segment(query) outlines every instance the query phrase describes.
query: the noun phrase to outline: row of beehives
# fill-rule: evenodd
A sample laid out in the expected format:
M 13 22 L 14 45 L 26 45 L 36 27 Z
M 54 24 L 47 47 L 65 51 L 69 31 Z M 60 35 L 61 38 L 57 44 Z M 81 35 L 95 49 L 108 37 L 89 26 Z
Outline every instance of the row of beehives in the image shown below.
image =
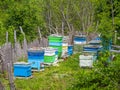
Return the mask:
M 33 69 L 39 71 L 44 70 L 44 65 L 49 64 L 51 64 L 59 62 L 58 58 L 65 57 L 72 55 L 73 51 L 73 47 L 72 45 L 68 45 L 66 36 L 65 38 L 61 36 L 52 35 L 48 37 L 49 41 L 49 47 L 43 48 L 35 47 L 28 49 L 28 63 L 22 62 L 23 63 L 19 62 L 15 63 L 14 66 L 14 76 L 16 77 L 20 76 L 18 77 L 27 77 L 31 76 L 32 73 L 31 72 Z
M 26 77 L 31 76 L 31 68 L 33 69 L 37 69 L 38 71 L 43 70 L 44 70 L 44 65 L 49 63 L 57 63 L 59 61 L 58 58 L 63 57 L 72 55 L 74 49 L 74 53 L 79 52 L 83 52 L 79 57 L 80 61 L 79 65 L 81 66 L 79 67 L 92 67 L 93 63 L 96 59 L 98 55 L 98 52 L 101 48 L 100 43 L 98 39 L 96 41 L 96 39 L 90 42 L 89 45 L 86 45 L 86 37 L 84 36 L 75 36 L 74 39 L 74 45 L 72 46 L 73 45 L 68 45 L 67 40 L 67 39 L 61 36 L 58 36 L 52 35 L 48 37 L 49 41 L 49 47 L 45 48 L 38 48 L 36 47 L 28 49 L 28 63 L 15 63 L 14 66 L 14 76 L 21 76 Z

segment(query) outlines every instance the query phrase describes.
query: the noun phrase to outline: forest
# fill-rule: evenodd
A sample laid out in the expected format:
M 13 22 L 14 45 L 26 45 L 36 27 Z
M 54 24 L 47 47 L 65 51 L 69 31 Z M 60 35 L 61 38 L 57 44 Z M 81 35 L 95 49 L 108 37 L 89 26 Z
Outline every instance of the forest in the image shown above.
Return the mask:
M 39 27 L 41 31 L 43 37 L 45 37 L 53 33 L 57 33 L 66 34 L 71 31 L 75 31 L 84 32 L 88 35 L 90 34 L 88 33 L 100 33 L 103 37 L 108 38 L 112 38 L 115 44 L 117 41 L 117 37 L 115 41 L 115 32 L 118 32 L 117 36 L 119 36 L 120 30 L 120 4 L 119 0 L 1 0 L 0 5 L 0 44 L 1 44 L 5 43 L 6 32 L 10 33 L 9 34 L 9 40 L 10 42 L 14 42 L 13 37 L 13 33 L 15 29 L 17 33 L 17 37 L 20 42 L 23 38 L 23 37 L 20 32 L 20 28 L 19 27 L 21 26 L 26 35 L 28 41 L 32 40 L 35 38 L 37 38 L 38 28 Z

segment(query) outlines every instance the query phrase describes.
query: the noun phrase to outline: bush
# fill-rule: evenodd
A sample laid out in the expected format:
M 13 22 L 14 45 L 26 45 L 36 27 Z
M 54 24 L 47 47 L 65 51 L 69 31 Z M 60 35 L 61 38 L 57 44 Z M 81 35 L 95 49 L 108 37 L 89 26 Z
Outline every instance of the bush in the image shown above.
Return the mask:
M 116 89 L 118 90 L 120 87 L 119 88 L 120 82 L 120 66 L 119 68 L 120 64 L 120 60 L 119 60 L 120 55 L 116 55 L 116 57 L 114 61 L 108 62 L 108 64 L 106 67 L 103 62 L 107 62 L 109 54 L 108 52 L 103 54 L 105 56 L 101 56 L 103 57 L 98 59 L 102 59 L 98 61 L 92 70 L 88 73 L 86 73 L 86 68 L 83 72 L 79 72 L 77 78 L 76 83 L 75 81 L 73 85 L 71 86 L 74 86 L 70 88 L 73 88 L 70 90 L 84 90 L 88 89 L 95 90 L 100 90 L 102 89 L 105 90 L 103 89 L 107 90 L 105 89 L 112 90 L 116 90 Z

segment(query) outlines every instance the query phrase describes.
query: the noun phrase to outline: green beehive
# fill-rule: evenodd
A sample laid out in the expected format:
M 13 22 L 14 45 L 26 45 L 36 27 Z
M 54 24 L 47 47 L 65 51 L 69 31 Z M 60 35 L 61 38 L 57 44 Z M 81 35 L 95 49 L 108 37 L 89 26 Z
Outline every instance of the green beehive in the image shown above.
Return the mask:
M 44 56 L 44 62 L 47 63 L 53 63 L 55 60 L 55 55 L 51 56 Z
M 63 38 L 62 36 L 50 36 L 48 37 L 49 41 L 50 42 L 62 42 Z

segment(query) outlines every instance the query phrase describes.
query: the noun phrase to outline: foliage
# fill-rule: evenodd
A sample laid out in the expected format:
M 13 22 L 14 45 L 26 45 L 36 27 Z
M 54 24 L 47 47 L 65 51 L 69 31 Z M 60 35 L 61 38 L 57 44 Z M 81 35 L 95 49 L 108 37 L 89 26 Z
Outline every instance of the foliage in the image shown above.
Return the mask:
M 119 67 L 120 63 L 119 59 L 119 55 L 116 55 L 116 58 L 114 59 L 115 61 L 110 62 L 108 61 L 108 57 L 110 56 L 109 52 L 105 52 L 107 53 L 101 53 L 100 57 L 98 61 L 94 66 L 94 68 L 90 71 L 92 72 L 87 73 L 84 71 L 85 72 L 80 72 L 77 78 L 78 80 L 76 82 L 75 81 L 71 90 L 84 90 L 88 89 L 93 90 L 118 90 L 120 87 L 119 88 L 120 83 L 120 79 L 118 78 L 120 74 L 119 73 L 120 68 Z
M 4 29 L 3 24 L 4 23 L 0 22 L 0 45 L 4 43 L 5 43 L 5 39 L 3 39 L 3 36 L 5 38 L 5 27 Z
M 4 44 L 6 41 L 6 32 L 8 32 L 8 34 L 9 38 L 8 38 L 10 42 L 14 42 L 14 32 L 13 34 L 14 27 L 10 26 L 9 26 L 7 30 L 6 29 L 3 24 L 4 23 L 0 22 L 0 45 Z
M 114 32 L 115 30 L 119 32 L 119 31 L 120 27 L 120 20 L 119 22 L 120 16 L 119 8 L 120 4 L 119 0 L 74 0 L 8 0 L 10 1 L 6 0 L 0 2 L 0 11 L 1 17 L 0 15 L 0 20 L 2 23 L 4 28 L 3 32 L 5 33 L 8 29 L 9 27 L 13 27 L 17 32 L 17 36 L 18 40 L 19 40 L 23 39 L 21 38 L 22 36 L 19 29 L 19 26 L 22 26 L 23 30 L 25 33 L 27 37 L 27 40 L 31 40 L 34 38 L 38 37 L 37 32 L 38 34 L 37 27 L 39 26 L 41 30 L 42 36 L 46 36 L 52 33 L 56 33 L 57 32 L 61 33 L 63 28 L 63 32 L 66 33 L 67 33 L 72 30 L 77 30 L 83 32 L 87 32 L 88 35 L 91 32 L 97 32 L 103 34 L 101 35 L 107 38 L 114 38 Z M 113 7 L 113 11 L 112 13 L 112 9 Z M 119 33 L 118 32 L 118 37 L 119 35 Z M 114 16 L 111 15 L 114 14 Z M 10 29 L 9 33 L 11 31 Z M 62 25 L 63 23 L 63 27 Z
M 19 39 L 20 31 L 19 27 L 22 26 L 23 30 L 28 37 L 29 34 L 28 40 L 35 38 L 35 37 L 37 34 L 37 26 L 43 27 L 43 23 L 42 16 L 40 14 L 41 10 L 40 12 L 40 8 L 39 10 L 37 5 L 39 4 L 35 4 L 38 2 L 27 1 L 29 2 L 25 2 L 21 4 L 17 3 L 16 3 L 10 8 L 8 12 L 9 16 L 6 20 L 6 27 L 11 26 L 15 27 L 15 30 L 16 28 L 18 34 L 17 35 Z M 31 34 L 32 32 L 32 36 Z M 14 8 L 15 7 L 17 8 Z

